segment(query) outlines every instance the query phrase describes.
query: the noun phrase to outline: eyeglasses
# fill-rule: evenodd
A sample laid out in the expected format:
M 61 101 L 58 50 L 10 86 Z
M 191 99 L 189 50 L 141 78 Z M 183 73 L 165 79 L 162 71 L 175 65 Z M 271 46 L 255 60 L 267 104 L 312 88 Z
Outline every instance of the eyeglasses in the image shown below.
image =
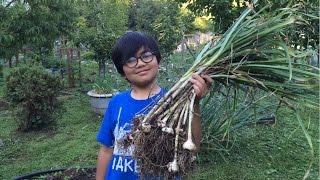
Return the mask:
M 125 63 L 129 68 L 133 68 L 137 66 L 138 62 L 138 59 L 140 59 L 145 63 L 149 63 L 153 60 L 154 54 L 153 52 L 147 52 L 143 53 L 140 57 L 132 57 L 128 59 Z

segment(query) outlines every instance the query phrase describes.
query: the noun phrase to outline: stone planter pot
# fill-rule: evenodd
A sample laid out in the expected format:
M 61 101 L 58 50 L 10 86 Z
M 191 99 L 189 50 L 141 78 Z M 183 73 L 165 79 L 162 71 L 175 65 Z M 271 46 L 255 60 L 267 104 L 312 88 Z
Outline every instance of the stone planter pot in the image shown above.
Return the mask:
M 100 115 L 104 115 L 105 112 L 108 107 L 109 102 L 111 98 L 114 95 L 110 94 L 100 94 L 96 93 L 93 89 L 86 94 L 90 96 L 90 102 L 92 110 L 96 113 Z

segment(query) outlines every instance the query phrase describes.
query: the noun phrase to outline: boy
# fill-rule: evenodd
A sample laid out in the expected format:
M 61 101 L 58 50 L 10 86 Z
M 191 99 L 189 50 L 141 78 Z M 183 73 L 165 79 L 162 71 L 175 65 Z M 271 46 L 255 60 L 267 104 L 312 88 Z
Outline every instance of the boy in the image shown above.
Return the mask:
M 140 32 L 128 32 L 121 37 L 116 43 L 112 53 L 112 59 L 117 71 L 131 84 L 131 90 L 120 93 L 113 97 L 106 112 L 97 137 L 98 142 L 102 144 L 98 157 L 96 179 L 100 180 L 105 179 L 123 179 L 127 180 L 132 179 L 139 179 L 136 161 L 131 157 L 134 146 L 125 151 L 120 148 L 117 141 L 124 137 L 131 129 L 134 116 L 142 113 L 146 113 L 146 107 L 153 105 L 167 92 L 159 86 L 156 79 L 161 58 L 157 43 L 152 37 Z M 207 75 L 201 76 L 194 74 L 192 79 L 190 80 L 193 84 L 194 89 L 197 95 L 195 109 L 195 113 L 199 114 L 199 101 L 206 93 L 213 80 Z M 192 125 L 194 141 L 199 149 L 201 134 L 200 117 L 196 115 Z

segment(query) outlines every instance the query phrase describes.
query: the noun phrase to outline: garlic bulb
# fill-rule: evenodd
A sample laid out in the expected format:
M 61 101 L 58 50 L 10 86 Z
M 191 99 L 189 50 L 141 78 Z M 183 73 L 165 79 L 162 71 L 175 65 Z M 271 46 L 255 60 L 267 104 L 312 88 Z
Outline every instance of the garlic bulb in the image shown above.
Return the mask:
M 178 167 L 177 161 L 175 158 L 174 161 L 169 163 L 168 166 L 168 171 L 171 172 L 177 172 L 179 169 L 179 165 Z

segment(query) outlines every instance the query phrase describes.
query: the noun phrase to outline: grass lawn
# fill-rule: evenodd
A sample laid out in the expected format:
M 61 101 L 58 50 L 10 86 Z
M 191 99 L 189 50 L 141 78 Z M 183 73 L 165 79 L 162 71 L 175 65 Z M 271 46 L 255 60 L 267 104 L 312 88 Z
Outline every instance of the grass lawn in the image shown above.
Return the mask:
M 314 162 L 311 169 L 308 179 L 319 179 L 319 116 L 318 112 L 304 110 L 301 116 L 308 120 L 310 114 L 310 121 L 306 121 L 305 124 L 312 139 L 314 147 L 315 153 L 314 157 L 310 157 L 310 148 L 293 114 L 285 108 L 281 108 L 278 113 L 277 118 L 277 123 L 274 125 L 261 125 L 245 127 L 236 132 L 233 148 L 230 151 L 220 154 L 216 151 L 212 151 L 208 153 L 201 153 L 201 164 L 189 179 L 302 179 L 308 168 L 308 164 L 312 158 Z M 79 167 L 94 166 L 96 161 L 97 152 L 99 145 L 94 139 L 100 123 L 100 117 L 92 113 L 90 110 L 88 97 L 83 93 L 73 91 L 68 95 L 60 98 L 64 103 L 64 109 L 57 121 L 56 125 L 42 131 L 25 133 L 19 133 L 16 131 L 17 125 L 10 111 L 3 109 L 0 110 L 0 139 L 4 142 L 0 149 L 0 179 L 12 179 L 12 177 L 35 171 L 65 167 Z M 2 90 L 0 90 L 0 100 L 3 95 Z
M 97 150 L 99 147 L 95 140 L 95 135 L 100 123 L 100 118 L 91 112 L 88 97 L 83 94 L 74 93 L 74 95 L 66 96 L 64 98 L 64 111 L 54 127 L 39 132 L 21 133 L 16 132 L 17 127 L 14 119 L 8 110 L 0 110 L 0 139 L 2 139 L 4 146 L 0 147 L 0 179 L 12 179 L 12 177 L 34 171 L 63 167 L 92 166 L 96 163 Z

